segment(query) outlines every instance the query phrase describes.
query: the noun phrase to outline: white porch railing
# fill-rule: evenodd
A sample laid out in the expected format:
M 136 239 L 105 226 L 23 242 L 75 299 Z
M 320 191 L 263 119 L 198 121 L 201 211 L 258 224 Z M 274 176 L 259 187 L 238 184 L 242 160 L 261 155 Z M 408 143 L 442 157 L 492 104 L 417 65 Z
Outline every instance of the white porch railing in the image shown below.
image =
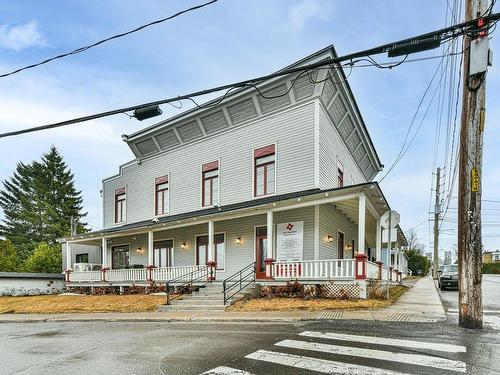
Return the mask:
M 196 266 L 174 267 L 154 268 L 152 277 L 153 281 L 160 281 L 164 282 L 175 279 L 180 278 L 193 272 L 193 278 L 197 278 L 202 275 L 207 273 L 208 266 L 203 265 L 201 266 Z
M 106 280 L 110 282 L 115 282 L 128 281 L 135 282 L 139 281 L 141 282 L 145 282 L 147 278 L 146 271 L 148 271 L 144 268 L 138 268 L 136 269 L 114 269 L 106 271 Z
M 79 272 L 74 272 L 70 273 L 70 277 L 69 281 L 72 282 L 100 282 L 101 280 L 101 271 L 81 271 Z
M 277 261 L 272 264 L 272 275 L 275 280 L 283 279 L 326 279 L 354 279 L 354 259 L 333 259 L 331 260 L 295 261 L 289 262 L 281 262 Z
M 129 269 L 118 269 L 106 270 L 104 276 L 102 271 L 78 271 L 69 273 L 69 282 L 82 283 L 100 283 L 103 279 L 103 275 L 106 282 L 115 283 L 125 282 L 134 283 L 145 283 L 151 281 L 156 282 L 166 282 L 170 280 L 176 279 L 194 272 L 192 277 L 196 278 L 203 275 L 203 274 L 208 275 L 208 267 L 204 265 L 202 266 L 165 267 L 157 268 L 153 268 L 151 271 L 145 268 Z M 150 276 L 151 280 L 147 277 Z
M 369 279 L 378 279 L 379 275 L 379 268 L 378 264 L 375 263 L 367 260 L 366 263 L 366 278 Z

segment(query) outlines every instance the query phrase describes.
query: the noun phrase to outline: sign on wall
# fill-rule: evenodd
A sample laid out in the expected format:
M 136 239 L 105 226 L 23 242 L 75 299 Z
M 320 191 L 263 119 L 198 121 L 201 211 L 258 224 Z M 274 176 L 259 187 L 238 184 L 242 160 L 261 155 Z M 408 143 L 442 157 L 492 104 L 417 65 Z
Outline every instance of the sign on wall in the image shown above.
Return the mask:
M 277 261 L 303 261 L 303 220 L 298 222 L 277 223 L 277 239 L 276 241 L 277 249 L 276 253 Z

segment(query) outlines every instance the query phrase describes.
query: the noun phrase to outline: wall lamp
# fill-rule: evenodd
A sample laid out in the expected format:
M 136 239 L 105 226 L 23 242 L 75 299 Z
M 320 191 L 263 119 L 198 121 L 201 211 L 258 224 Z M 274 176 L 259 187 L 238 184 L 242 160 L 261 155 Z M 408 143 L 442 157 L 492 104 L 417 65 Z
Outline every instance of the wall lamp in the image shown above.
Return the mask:
M 237 237 L 236 240 L 236 244 L 240 245 L 242 242 L 242 238 L 241 237 Z
M 327 237 L 327 242 L 332 243 L 333 241 L 333 236 L 329 235 Z
M 352 245 L 351 244 L 347 244 L 345 247 L 345 249 L 350 251 L 351 249 L 352 251 Z
M 181 249 L 186 249 L 187 245 L 186 242 L 183 242 L 181 245 Z
M 142 247 L 138 247 L 136 250 L 136 251 L 138 254 L 142 254 L 143 252 L 143 251 Z

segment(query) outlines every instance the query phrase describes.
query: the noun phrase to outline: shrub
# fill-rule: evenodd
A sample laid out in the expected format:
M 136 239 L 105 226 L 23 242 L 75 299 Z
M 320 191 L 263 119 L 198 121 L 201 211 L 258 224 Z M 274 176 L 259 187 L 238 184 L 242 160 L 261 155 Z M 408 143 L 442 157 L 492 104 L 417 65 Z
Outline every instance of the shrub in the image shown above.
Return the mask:
M 35 249 L 33 253 L 27 258 L 23 266 L 23 270 L 27 272 L 56 273 L 61 273 L 62 267 L 62 256 L 61 249 L 60 245 L 50 245 L 46 243 L 40 243 Z
M 498 263 L 484 263 L 482 266 L 482 273 L 485 274 L 500 274 L 500 262 L 496 262 Z
M 12 242 L 8 240 L 0 240 L 0 272 L 14 272 L 18 271 L 19 265 L 17 256 L 16 249 Z

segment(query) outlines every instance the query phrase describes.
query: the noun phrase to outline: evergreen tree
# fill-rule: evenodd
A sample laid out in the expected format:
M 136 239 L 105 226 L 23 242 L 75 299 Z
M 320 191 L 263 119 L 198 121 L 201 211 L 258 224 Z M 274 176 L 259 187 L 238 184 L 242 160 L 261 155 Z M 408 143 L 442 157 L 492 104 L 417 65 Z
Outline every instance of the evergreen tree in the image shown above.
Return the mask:
M 77 233 L 82 233 L 86 231 L 85 224 L 80 221 L 87 215 L 83 212 L 81 192 L 75 188 L 74 177 L 56 148 L 52 146 L 48 152 L 42 156 L 41 161 L 35 161 L 29 164 L 19 163 L 12 177 L 3 182 L 4 189 L 0 191 L 0 206 L 4 212 L 4 219 L 0 226 L 0 235 L 11 241 L 17 249 L 20 259 L 24 260 L 30 255 L 38 244 L 44 242 L 50 244 L 54 244 L 58 238 L 70 235 L 71 227 L 71 217 L 75 220 Z
M 19 262 L 17 256 L 16 250 L 14 246 L 10 241 L 6 240 L 0 240 L 0 272 L 17 272 L 19 267 Z

